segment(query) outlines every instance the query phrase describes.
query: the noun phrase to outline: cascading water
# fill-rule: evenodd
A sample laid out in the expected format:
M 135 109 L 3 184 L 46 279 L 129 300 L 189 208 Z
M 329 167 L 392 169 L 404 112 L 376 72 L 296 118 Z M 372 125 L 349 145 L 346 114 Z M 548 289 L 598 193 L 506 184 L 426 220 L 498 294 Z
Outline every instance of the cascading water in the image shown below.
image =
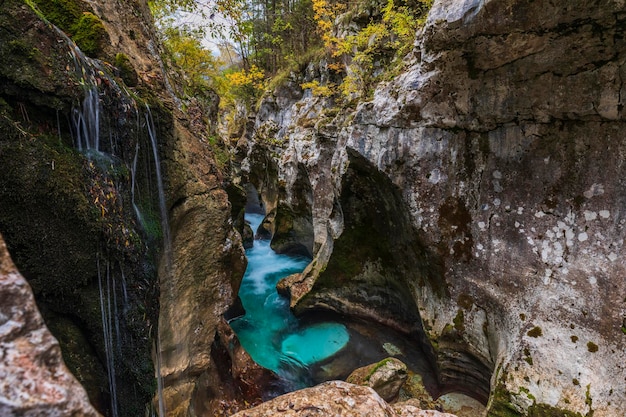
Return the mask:
M 75 134 L 75 140 L 77 149 L 82 152 L 95 151 L 99 151 L 99 146 L 100 137 L 99 126 L 100 122 L 99 95 L 96 85 L 85 88 L 85 96 L 81 108 L 73 108 L 72 118 Z
M 98 87 L 94 71 L 97 66 L 96 61 L 86 57 L 78 47 L 61 31 L 56 29 L 60 36 L 65 39 L 69 49 L 69 53 L 73 60 L 76 74 L 81 81 L 85 95 L 83 100 L 81 106 L 74 108 L 72 112 L 72 120 L 74 139 L 76 148 L 82 152 L 95 151 L 99 151 L 100 131 L 100 104 Z
M 145 118 L 153 154 L 158 191 L 159 205 L 163 238 L 163 251 L 162 256 L 165 262 L 165 276 L 167 282 L 171 282 L 169 278 L 172 271 L 172 262 L 171 241 L 168 217 L 164 188 L 161 174 L 160 163 L 157 144 L 158 144 L 155 127 L 150 108 L 146 105 L 146 111 Z M 157 334 L 155 352 L 156 350 L 156 371 L 158 398 L 159 416 L 164 417 L 166 413 L 163 395 L 163 379 L 161 373 L 161 349 L 158 335 Z M 161 288 L 162 292 L 165 289 Z
M 161 172 L 160 161 L 158 153 L 158 145 L 155 127 L 150 108 L 146 105 L 146 112 L 145 116 L 149 138 L 151 143 L 155 166 L 155 171 L 157 182 L 160 214 L 163 237 L 163 255 L 165 258 L 167 265 L 167 273 L 171 272 L 171 242 L 169 225 L 165 194 Z
M 119 321 L 117 311 L 117 301 L 115 295 L 115 278 L 111 271 L 110 262 L 106 259 L 104 275 L 100 263 L 100 257 L 98 256 L 97 261 L 99 294 L 104 343 L 108 380 L 110 392 L 111 414 L 112 417 L 118 417 L 117 385 L 116 381 L 115 364 L 115 353 L 113 349 L 114 340 L 120 341 Z M 113 309 L 112 311 L 111 302 L 113 297 Z M 105 281 L 103 284 L 103 277 Z
M 301 388 L 310 384 L 307 372 L 307 367 L 333 355 L 343 348 L 349 342 L 349 335 L 345 326 L 337 323 L 321 323 L 308 326 L 302 325 L 291 312 L 288 300 L 277 293 L 275 286 L 280 279 L 291 274 L 301 272 L 310 261 L 305 258 L 296 258 L 275 253 L 270 247 L 270 240 L 255 240 L 254 246 L 246 251 L 248 266 L 242 282 L 239 294 L 246 312 L 244 316 L 231 321 L 230 324 L 236 333 L 243 347 L 259 365 L 271 370 L 288 381 L 291 388 Z M 246 218 L 255 232 L 264 216 L 259 214 L 246 214 Z

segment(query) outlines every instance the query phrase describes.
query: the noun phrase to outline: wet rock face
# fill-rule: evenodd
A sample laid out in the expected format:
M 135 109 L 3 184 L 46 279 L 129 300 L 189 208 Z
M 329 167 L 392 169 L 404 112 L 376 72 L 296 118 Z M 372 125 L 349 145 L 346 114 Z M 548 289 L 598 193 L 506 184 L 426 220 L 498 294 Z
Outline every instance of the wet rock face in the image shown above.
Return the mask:
M 306 95 L 298 105 L 268 120 L 282 120 L 276 134 L 287 143 L 277 175 L 291 185 L 294 164 L 305 163 L 311 184 L 315 259 L 303 276 L 292 282 L 292 303 L 298 312 L 323 306 L 358 316 L 376 295 L 377 279 L 390 279 L 389 294 L 401 298 L 409 296 L 416 310 L 406 313 L 406 302 L 399 317 L 423 323 L 425 337 L 432 341 L 442 389 L 468 392 L 485 403 L 490 396 L 491 415 L 568 412 L 598 416 L 621 415 L 626 407 L 626 394 L 609 383 L 626 378 L 624 322 L 624 238 L 626 234 L 624 112 L 626 47 L 623 2 L 543 1 L 528 2 L 513 0 L 466 1 L 436 0 L 415 50 L 416 57 L 404 73 L 378 88 L 371 102 L 361 103 L 350 117 L 340 116 L 331 121 L 320 117 L 314 127 L 300 122 L 329 104 Z M 351 167 L 359 166 L 355 153 L 388 179 L 400 196 L 399 211 L 407 214 L 422 252 L 397 251 L 414 265 L 425 266 L 422 276 L 386 273 L 364 275 L 340 257 L 355 226 L 375 224 L 361 213 L 391 213 L 387 198 L 368 198 L 366 186 L 349 196 L 356 184 Z M 389 303 L 380 303 L 368 313 L 371 319 L 388 323 Z M 356 256 L 364 262 L 371 256 L 366 253 Z
M 90 404 L 84 389 L 65 366 L 58 343 L 46 327 L 38 310 L 30 287 L 13 264 L 4 241 L 0 235 L 0 349 L 2 356 L 0 363 L 0 414 L 15 416 L 60 416 L 64 415 L 85 416 L 100 416 Z
M 93 405 L 104 414 L 112 413 L 107 368 L 114 368 L 119 412 L 131 415 L 142 413 L 153 394 L 154 373 L 150 353 L 150 321 L 156 321 L 156 272 L 150 265 L 146 234 L 135 217 L 131 201 L 131 168 L 136 146 L 147 134 L 141 130 L 133 100 L 123 92 L 112 75 L 94 69 L 115 70 L 96 61 L 85 58 L 63 34 L 37 15 L 25 1 L 7 0 L 2 3 L 0 46 L 0 166 L 0 228 L 16 264 L 31 286 L 47 326 L 59 341 L 67 365 L 85 387 Z M 91 96 L 101 100 L 99 115 L 103 152 L 80 153 L 76 148 L 78 132 L 72 118 L 85 117 L 80 108 L 91 80 L 99 84 L 98 93 Z M 109 353 L 115 345 L 117 357 L 113 365 L 108 362 L 103 326 L 102 310 L 108 310 L 115 340 L 109 347 Z M 146 176 L 135 181 L 135 191 L 150 181 Z M 99 287 L 99 275 L 104 283 L 102 293 Z M 145 196 L 144 203 L 149 204 L 149 197 Z

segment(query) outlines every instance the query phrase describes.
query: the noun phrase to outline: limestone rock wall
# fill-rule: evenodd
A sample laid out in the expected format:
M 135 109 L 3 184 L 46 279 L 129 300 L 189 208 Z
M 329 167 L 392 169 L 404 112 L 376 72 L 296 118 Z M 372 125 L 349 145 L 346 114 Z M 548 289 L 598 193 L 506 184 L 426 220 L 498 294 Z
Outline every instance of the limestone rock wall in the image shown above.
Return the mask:
M 177 126 L 174 140 L 166 145 L 164 162 L 168 175 L 168 205 L 172 244 L 171 259 L 162 256 L 159 270 L 161 294 L 160 299 L 159 334 L 161 369 L 164 385 L 165 410 L 168 416 L 218 414 L 223 412 L 218 403 L 225 398 L 231 399 L 237 396 L 237 389 L 229 390 L 224 380 L 224 374 L 229 378 L 230 366 L 227 361 L 215 359 L 215 342 L 218 323 L 235 299 L 246 264 L 240 235 L 232 228 L 231 209 L 226 192 L 221 188 L 219 175 L 207 154 L 207 145 L 185 129 Z
M 371 101 L 362 103 L 350 114 L 325 112 L 333 103 L 305 92 L 299 101 L 278 91 L 272 102 L 285 101 L 286 106 L 274 112 L 261 112 L 256 125 L 260 133 L 269 125 L 282 145 L 278 176 L 288 191 L 295 182 L 298 163 L 305 165 L 311 186 L 315 261 L 291 287 L 292 304 L 300 314 L 323 305 L 310 300 L 325 299 L 324 307 L 406 329 L 407 316 L 396 315 L 398 288 L 408 288 L 418 316 L 415 330 L 427 336 L 437 365 L 442 390 L 461 390 L 489 403 L 490 415 L 569 412 L 598 416 L 622 415 L 626 409 L 626 392 L 616 385 L 626 377 L 624 320 L 626 313 L 624 272 L 625 200 L 624 74 L 626 70 L 626 45 L 624 41 L 624 4 L 620 1 L 524 1 L 510 0 L 464 1 L 436 0 L 405 71 L 392 81 L 378 87 Z M 345 211 L 351 200 L 360 199 L 356 206 L 374 205 L 380 213 L 394 213 L 394 198 L 381 187 L 348 188 L 352 163 L 373 173 L 382 172 L 400 195 L 400 208 L 410 219 L 401 245 L 394 246 L 395 233 L 376 233 L 385 244 L 348 238 L 369 223 Z M 391 277 L 391 271 L 378 267 L 375 250 L 401 253 L 413 274 L 396 274 L 391 285 L 374 285 L 368 293 L 368 283 Z M 362 242 L 372 248 L 360 254 L 360 260 L 336 258 L 340 245 L 357 248 Z M 338 274 L 325 275 L 327 264 L 349 274 L 338 282 Z M 374 310 L 360 308 L 373 302 Z M 283 202 L 291 204 L 287 190 Z

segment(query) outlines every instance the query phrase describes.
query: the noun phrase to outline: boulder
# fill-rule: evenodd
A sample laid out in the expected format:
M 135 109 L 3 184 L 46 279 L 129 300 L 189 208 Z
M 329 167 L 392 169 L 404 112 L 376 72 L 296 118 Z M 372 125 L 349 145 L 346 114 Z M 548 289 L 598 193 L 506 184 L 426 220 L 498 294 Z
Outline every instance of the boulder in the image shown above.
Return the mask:
M 300 417 L 326 416 L 341 417 L 454 417 L 454 415 L 431 410 L 423 410 L 409 402 L 398 404 L 392 407 L 388 404 L 371 388 L 352 384 L 341 381 L 331 381 L 322 384 L 283 395 L 251 409 L 239 412 L 231 417 L 263 417 L 267 416 Z
M 392 417 L 396 415 L 392 408 L 371 388 L 351 384 L 341 381 L 330 381 L 311 388 L 304 389 L 283 395 L 262 404 L 254 408 L 236 413 L 231 417 L 254 417 L 277 416 L 287 417 L 316 416 L 355 417 L 359 416 L 378 417 Z
M 45 325 L 35 303 L 31 288 L 13 264 L 4 241 L 0 235 L 0 351 L 2 355 L 0 362 L 0 415 L 7 416 L 76 416 L 95 417 L 99 415 L 90 404 L 84 389 L 65 366 L 59 345 Z
M 357 369 L 350 374 L 346 380 L 347 382 L 370 387 L 376 391 L 385 401 L 390 402 L 397 398 L 401 387 L 407 381 L 407 366 L 401 361 L 395 358 L 387 358 L 379 362 Z
M 455 415 L 435 410 L 425 410 L 419 407 L 419 400 L 408 400 L 408 401 L 397 403 L 392 406 L 398 417 L 456 417 Z

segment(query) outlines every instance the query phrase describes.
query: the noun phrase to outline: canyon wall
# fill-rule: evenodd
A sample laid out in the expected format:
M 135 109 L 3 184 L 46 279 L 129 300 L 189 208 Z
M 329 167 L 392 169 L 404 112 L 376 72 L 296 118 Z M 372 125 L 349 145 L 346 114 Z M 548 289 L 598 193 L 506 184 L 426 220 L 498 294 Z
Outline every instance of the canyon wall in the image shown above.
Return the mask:
M 303 274 L 289 281 L 292 305 L 298 314 L 327 310 L 388 325 L 415 337 L 437 365 L 440 392 L 462 391 L 488 404 L 489 415 L 621 415 L 626 410 L 625 373 L 626 321 L 624 247 L 626 217 L 624 111 L 626 60 L 624 1 L 612 0 L 594 1 L 436 0 L 399 77 L 379 85 L 371 98 L 352 108 L 338 108 L 333 99 L 303 91 L 298 84 L 310 80 L 327 81 L 329 72 L 324 62 L 310 66 L 304 74 L 296 75 L 262 102 L 242 170 L 274 209 L 273 228 L 279 234 L 281 224 L 312 224 L 314 260 Z M 276 189 L 266 193 L 270 170 L 261 171 L 268 157 L 273 160 Z
M 168 415 L 227 413 L 239 394 L 230 377 L 230 357 L 216 336 L 220 319 L 235 297 L 245 265 L 241 240 L 230 219 L 231 208 L 208 141 L 215 119 L 219 98 L 213 93 L 191 99 L 180 94 L 179 73 L 164 70 L 162 51 L 146 1 L 64 1 L 60 2 L 7 0 L 0 3 L 0 167 L 0 229 L 18 268 L 33 287 L 39 310 L 58 341 L 69 369 L 86 388 L 92 403 L 104 416 L 135 416 L 165 410 Z

